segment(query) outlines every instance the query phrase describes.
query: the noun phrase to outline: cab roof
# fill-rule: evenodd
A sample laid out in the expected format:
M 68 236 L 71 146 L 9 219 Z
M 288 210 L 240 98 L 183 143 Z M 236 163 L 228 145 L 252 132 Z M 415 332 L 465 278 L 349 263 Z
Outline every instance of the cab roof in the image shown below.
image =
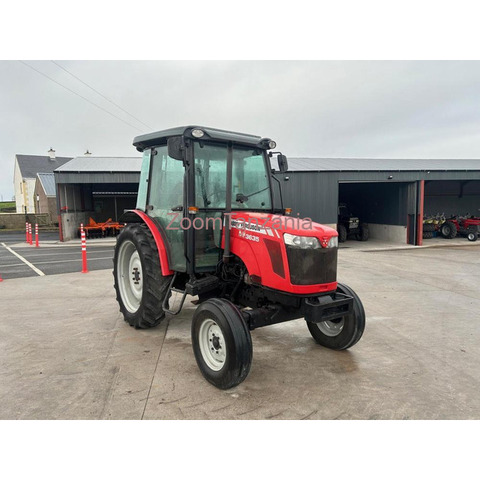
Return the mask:
M 135 137 L 132 144 L 137 148 L 138 151 L 142 151 L 147 148 L 166 144 L 169 137 L 178 136 L 184 136 L 188 138 L 196 138 L 191 135 L 192 130 L 197 129 L 201 130 L 205 133 L 201 140 L 231 141 L 235 143 L 255 147 L 264 148 L 259 144 L 263 137 L 224 130 L 208 127 L 196 126 L 186 126 L 176 127 Z

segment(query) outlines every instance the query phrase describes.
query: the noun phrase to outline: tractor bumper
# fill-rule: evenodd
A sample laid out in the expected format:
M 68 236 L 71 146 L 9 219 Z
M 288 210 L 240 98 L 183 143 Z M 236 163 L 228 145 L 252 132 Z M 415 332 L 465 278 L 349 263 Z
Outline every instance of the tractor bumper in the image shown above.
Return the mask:
M 304 303 L 305 320 L 314 323 L 337 319 L 348 315 L 353 312 L 353 298 L 342 293 L 334 292 L 333 294 L 311 298 L 305 298 Z

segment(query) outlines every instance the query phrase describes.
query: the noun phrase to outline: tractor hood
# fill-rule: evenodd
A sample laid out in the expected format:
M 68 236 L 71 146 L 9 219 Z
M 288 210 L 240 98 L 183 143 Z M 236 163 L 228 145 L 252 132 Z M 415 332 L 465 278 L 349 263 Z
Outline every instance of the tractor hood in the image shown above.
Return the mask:
M 308 219 L 298 217 L 277 215 L 269 213 L 255 212 L 233 211 L 230 216 L 232 228 L 238 228 L 256 232 L 262 234 L 279 237 L 285 233 L 301 236 L 310 236 L 319 238 L 321 240 L 324 238 L 329 239 L 334 236 L 338 236 L 337 231 L 327 226 L 316 223 Z
M 260 212 L 237 211 L 230 213 L 231 252 L 242 260 L 246 267 L 252 283 L 284 292 L 306 295 L 332 291 L 336 290 L 337 243 L 330 240 L 338 236 L 336 230 L 305 219 Z M 315 237 L 320 245 L 316 247 L 300 247 L 292 244 L 293 238 Z M 292 238 L 286 239 L 288 233 Z

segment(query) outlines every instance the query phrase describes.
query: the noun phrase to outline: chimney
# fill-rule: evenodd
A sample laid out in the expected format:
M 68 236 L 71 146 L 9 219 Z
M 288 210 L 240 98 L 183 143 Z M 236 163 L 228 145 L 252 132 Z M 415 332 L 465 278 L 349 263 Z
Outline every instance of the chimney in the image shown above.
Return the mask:
M 51 147 L 50 150 L 48 152 L 49 156 L 51 161 L 54 161 L 55 159 L 55 149 L 54 151 Z
M 91 154 L 91 152 L 89 152 L 88 148 L 84 154 L 84 156 L 90 156 Z

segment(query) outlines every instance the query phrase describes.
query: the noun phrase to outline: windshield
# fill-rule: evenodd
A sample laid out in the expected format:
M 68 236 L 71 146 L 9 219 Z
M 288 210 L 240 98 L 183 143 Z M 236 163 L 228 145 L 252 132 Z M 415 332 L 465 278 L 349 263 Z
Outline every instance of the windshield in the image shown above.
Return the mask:
M 263 152 L 255 149 L 233 146 L 232 187 L 232 209 L 260 209 L 271 210 L 270 186 L 266 164 Z M 194 152 L 195 160 L 195 182 L 196 204 L 199 208 L 224 209 L 226 200 L 226 179 L 227 157 L 227 145 L 206 144 L 195 142 Z

